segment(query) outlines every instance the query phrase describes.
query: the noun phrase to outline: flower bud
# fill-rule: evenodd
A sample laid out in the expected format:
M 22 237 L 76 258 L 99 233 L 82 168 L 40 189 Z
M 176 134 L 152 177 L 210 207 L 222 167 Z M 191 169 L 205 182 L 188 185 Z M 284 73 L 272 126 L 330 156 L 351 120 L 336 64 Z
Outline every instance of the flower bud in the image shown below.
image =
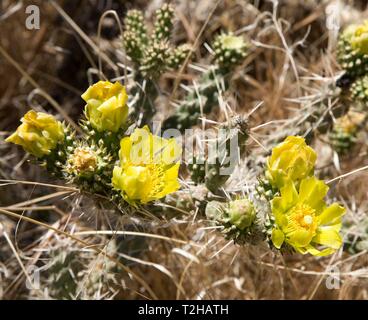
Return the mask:
M 24 148 L 24 150 L 39 158 L 49 154 L 56 147 L 57 143 L 63 140 L 65 135 L 63 124 L 55 119 L 53 116 L 40 112 L 36 112 L 32 110 L 27 112 L 21 120 L 22 123 L 13 134 L 6 139 L 6 142 L 11 142 L 15 144 L 20 145 Z
M 273 148 L 272 153 L 267 162 L 266 178 L 268 179 L 273 187 L 281 188 L 288 179 L 294 182 L 298 182 L 303 179 L 313 174 L 317 155 L 314 150 L 306 144 L 304 138 L 296 136 L 290 136 L 285 139 L 286 140 Z
M 256 212 L 253 203 L 249 199 L 243 198 L 245 199 L 234 200 L 229 203 L 228 213 L 231 223 L 237 227 L 238 229 L 243 230 L 251 226 L 254 221 L 256 217 Z
M 83 100 L 85 100 L 87 104 L 85 108 L 85 113 L 93 128 L 100 132 L 105 131 L 117 132 L 122 127 L 126 120 L 128 115 L 128 108 L 127 103 L 128 97 L 124 86 L 123 86 L 118 82 L 112 83 L 108 81 L 99 81 L 99 82 L 89 87 L 86 92 L 82 96 Z

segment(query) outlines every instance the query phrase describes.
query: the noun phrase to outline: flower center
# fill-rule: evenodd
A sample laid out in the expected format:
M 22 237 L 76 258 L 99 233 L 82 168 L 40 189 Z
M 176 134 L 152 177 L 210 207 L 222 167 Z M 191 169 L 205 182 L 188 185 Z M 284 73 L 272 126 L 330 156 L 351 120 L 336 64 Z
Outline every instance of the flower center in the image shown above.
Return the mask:
M 291 231 L 303 230 L 308 231 L 312 233 L 314 233 L 317 227 L 317 223 L 315 217 L 315 210 L 309 206 L 305 204 L 297 204 L 295 207 L 290 210 L 289 215 L 289 220 L 288 229 Z
M 150 192 L 150 195 L 154 197 L 156 195 L 161 192 L 164 188 L 164 181 L 163 177 L 164 173 L 163 167 L 157 164 L 149 164 L 148 167 L 151 177 L 153 183 L 152 188 Z
M 312 224 L 313 220 L 313 217 L 309 215 L 305 215 L 307 216 L 304 216 L 304 222 L 308 225 Z

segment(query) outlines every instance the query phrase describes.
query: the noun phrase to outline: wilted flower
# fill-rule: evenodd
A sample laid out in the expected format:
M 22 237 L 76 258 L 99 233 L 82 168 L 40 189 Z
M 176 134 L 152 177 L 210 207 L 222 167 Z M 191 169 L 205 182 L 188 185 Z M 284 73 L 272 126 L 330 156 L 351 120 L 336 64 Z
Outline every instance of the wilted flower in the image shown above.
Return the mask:
M 95 151 L 90 148 L 86 148 L 78 147 L 74 151 L 69 157 L 66 169 L 67 172 L 76 174 L 77 175 L 86 176 L 93 175 L 96 170 L 98 166 L 98 162 L 99 158 Z
M 112 83 L 108 81 L 100 81 L 89 87 L 86 92 L 82 96 L 83 100 L 85 100 L 87 104 L 85 108 L 85 113 L 93 128 L 100 132 L 107 131 L 117 132 L 125 122 L 128 114 L 128 110 L 127 101 L 128 97 L 124 86 L 123 86 L 118 82 Z
M 305 143 L 304 138 L 297 136 L 290 136 L 285 139 L 286 140 L 273 148 L 272 153 L 267 162 L 266 176 L 269 180 L 272 186 L 280 188 L 285 184 L 287 180 L 291 179 L 291 181 L 296 182 L 313 174 L 315 162 L 317 157 L 315 151 Z
M 180 186 L 178 182 L 179 158 L 181 154 L 181 149 L 174 138 L 166 139 L 153 135 L 149 130 L 147 126 L 142 129 L 136 129 L 130 137 L 126 137 L 121 140 L 121 146 L 119 154 L 120 160 L 120 166 L 116 166 L 113 171 L 112 183 L 115 188 L 121 191 L 123 198 L 128 202 L 132 204 L 139 203 L 144 204 L 161 198 L 168 194 L 178 190 Z
M 288 181 L 281 189 L 281 197 L 276 197 L 271 201 L 272 213 L 275 219 L 274 229 L 272 231 L 272 242 L 276 248 L 280 248 L 284 242 L 291 246 L 297 251 L 303 254 L 309 253 L 316 256 L 323 256 L 328 255 L 339 249 L 342 243 L 341 237 L 339 233 L 341 226 L 341 217 L 345 212 L 345 208 L 336 203 L 327 207 L 324 198 L 328 190 L 328 186 L 322 181 L 314 177 L 309 177 L 301 181 L 298 194 L 294 182 Z
M 347 114 L 341 117 L 336 120 L 335 127 L 347 134 L 355 134 L 359 127 L 365 119 L 365 115 L 362 113 L 353 111 L 349 111 Z
M 62 123 L 58 121 L 52 116 L 44 113 L 31 110 L 26 113 L 21 120 L 22 123 L 13 134 L 6 139 L 7 142 L 11 142 L 22 146 L 29 153 L 39 158 L 49 154 L 56 146 L 58 142 L 64 140 L 64 128 Z

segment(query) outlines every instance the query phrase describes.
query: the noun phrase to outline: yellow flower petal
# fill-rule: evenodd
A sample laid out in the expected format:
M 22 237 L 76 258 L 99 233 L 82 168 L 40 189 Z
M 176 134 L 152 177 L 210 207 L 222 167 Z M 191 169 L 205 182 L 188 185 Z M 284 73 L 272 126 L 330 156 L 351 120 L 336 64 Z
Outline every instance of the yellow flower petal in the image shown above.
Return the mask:
M 24 150 L 39 158 L 49 154 L 56 147 L 57 143 L 64 139 L 64 128 L 61 122 L 57 121 L 53 116 L 44 113 L 32 111 L 27 112 L 21 120 L 22 124 L 17 128 L 16 132 L 6 139 L 6 141 L 22 146 Z
M 311 245 L 310 245 L 306 247 L 307 252 L 313 255 L 314 256 L 320 256 L 320 257 L 329 255 L 335 252 L 335 250 L 336 249 L 328 248 L 321 250 L 316 249 L 316 248 Z
M 318 217 L 320 226 L 321 225 L 330 224 L 335 224 L 335 223 L 339 222 L 340 217 L 345 213 L 346 209 L 338 204 L 334 203 L 325 209 Z
M 300 185 L 299 194 L 299 201 L 305 203 L 309 205 L 316 210 L 320 210 L 324 207 L 324 203 L 323 199 L 326 195 L 329 189 L 327 185 L 323 181 L 319 180 L 315 177 L 310 177 L 303 180 Z
M 271 239 L 273 243 L 276 248 L 280 249 L 283 243 L 285 238 L 284 234 L 281 230 L 277 229 L 273 229 L 272 232 Z
M 159 199 L 174 191 L 178 190 L 180 186 L 178 180 L 179 163 L 177 156 L 168 163 L 169 158 L 170 149 L 182 151 L 176 143 L 175 139 L 169 140 L 156 136 L 152 135 L 147 126 L 141 129 L 135 129 L 131 136 L 123 138 L 120 143 L 120 149 L 119 153 L 120 163 L 119 169 L 114 169 L 113 184 L 115 189 L 119 189 L 125 200 L 132 204 L 140 203 L 142 204 Z
M 312 241 L 315 243 L 329 247 L 334 249 L 338 249 L 342 246 L 342 241 L 341 237 L 337 231 L 333 230 L 326 230 L 321 229 L 320 231 L 319 229 L 316 235 L 313 239 Z
M 266 177 L 269 180 L 273 187 L 281 188 L 289 179 L 296 183 L 302 179 L 309 176 L 313 173 L 316 159 L 316 154 L 313 149 L 306 144 L 304 138 L 296 136 L 290 136 L 285 139 L 286 140 L 273 148 L 271 156 L 268 158 L 267 163 Z
M 303 254 L 308 253 L 318 256 L 331 254 L 341 246 L 342 242 L 339 232 L 341 228 L 341 217 L 344 213 L 345 209 L 337 204 L 334 204 L 326 208 L 326 204 L 323 198 L 326 195 L 328 188 L 324 182 L 319 180 L 314 177 L 309 177 L 301 180 L 298 194 L 295 187 L 295 183 L 289 179 L 281 189 L 281 197 L 275 197 L 271 202 L 271 207 L 275 222 L 274 230 L 271 238 L 275 246 L 279 249 L 281 240 L 291 246 L 298 252 Z M 324 250 L 319 250 L 317 246 L 321 246 Z
M 285 210 L 287 210 L 291 207 L 297 203 L 298 199 L 298 194 L 296 189 L 294 183 L 293 183 L 289 181 L 282 187 L 280 191 L 281 193 L 282 204 L 282 208 Z
M 86 101 L 85 113 L 93 128 L 100 132 L 107 131 L 117 132 L 124 124 L 128 115 L 128 110 L 127 101 L 128 97 L 124 86 L 117 82 L 113 84 L 107 81 L 99 81 L 99 82 L 88 88 L 84 94 L 81 95 L 82 99 Z
M 309 232 L 309 230 L 306 230 L 300 229 L 295 231 L 287 233 L 288 239 L 288 243 L 295 247 L 304 247 L 308 245 L 311 241 L 313 237 L 313 233 Z

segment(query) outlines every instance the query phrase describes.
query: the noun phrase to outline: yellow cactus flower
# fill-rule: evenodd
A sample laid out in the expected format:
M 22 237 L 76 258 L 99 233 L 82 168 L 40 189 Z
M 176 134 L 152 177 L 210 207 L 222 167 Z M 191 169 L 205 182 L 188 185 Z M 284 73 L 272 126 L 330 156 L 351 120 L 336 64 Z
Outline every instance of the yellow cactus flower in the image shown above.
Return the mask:
M 178 182 L 179 158 L 181 154 L 181 149 L 174 138 L 170 139 L 166 139 L 153 135 L 149 130 L 147 126 L 142 129 L 136 129 L 130 137 L 126 137 L 121 140 L 121 146 L 119 154 L 120 162 L 120 166 L 116 166 L 113 171 L 112 183 L 115 189 L 120 190 L 123 197 L 129 204 L 144 204 L 161 198 L 168 194 L 178 190 L 180 186 Z
M 100 132 L 107 131 L 117 132 L 125 122 L 128 115 L 128 110 L 127 101 L 128 97 L 124 86 L 123 86 L 118 82 L 112 83 L 108 81 L 100 81 L 89 87 L 81 97 L 86 101 L 85 113 L 93 128 Z
M 293 182 L 289 181 L 281 188 L 281 197 L 276 197 L 271 201 L 272 213 L 275 219 L 275 224 L 271 238 L 273 243 L 276 248 L 280 248 L 284 242 L 291 246 L 298 252 L 304 254 L 309 253 L 315 256 L 323 256 L 331 254 L 341 247 L 342 240 L 339 234 L 341 227 L 341 217 L 345 212 L 345 208 L 336 203 L 329 206 L 323 200 L 328 190 L 328 186 L 322 181 L 314 177 L 309 177 L 302 180 L 298 193 Z
M 345 36 L 347 36 L 350 41 L 352 48 L 362 54 L 368 54 L 368 20 L 363 23 L 364 24 L 358 25 L 353 25 L 348 28 L 345 32 Z
M 44 113 L 31 110 L 26 113 L 21 120 L 22 124 L 17 128 L 16 132 L 7 138 L 5 142 L 10 142 L 22 146 L 24 150 L 39 158 L 49 154 L 56 146 L 58 142 L 64 140 L 64 128 L 61 122 L 57 121 L 53 116 Z
M 271 156 L 268 158 L 267 165 L 266 175 L 272 186 L 280 188 L 289 180 L 296 182 L 313 174 L 317 156 L 314 150 L 306 144 L 304 138 L 297 136 L 290 136 L 285 139 L 286 140 L 273 148 Z

